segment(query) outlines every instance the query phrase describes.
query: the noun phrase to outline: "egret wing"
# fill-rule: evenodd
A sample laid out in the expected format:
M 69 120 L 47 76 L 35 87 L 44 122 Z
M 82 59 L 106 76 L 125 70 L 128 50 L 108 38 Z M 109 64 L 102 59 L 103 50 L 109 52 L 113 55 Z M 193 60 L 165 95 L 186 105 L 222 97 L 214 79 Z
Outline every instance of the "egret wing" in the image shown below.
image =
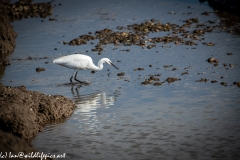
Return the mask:
M 72 55 L 64 56 L 54 59 L 53 63 L 55 63 L 62 66 L 72 69 L 86 69 L 86 65 L 87 66 L 89 61 L 92 61 L 90 57 L 88 56 L 83 55 L 79 54 L 74 54 Z

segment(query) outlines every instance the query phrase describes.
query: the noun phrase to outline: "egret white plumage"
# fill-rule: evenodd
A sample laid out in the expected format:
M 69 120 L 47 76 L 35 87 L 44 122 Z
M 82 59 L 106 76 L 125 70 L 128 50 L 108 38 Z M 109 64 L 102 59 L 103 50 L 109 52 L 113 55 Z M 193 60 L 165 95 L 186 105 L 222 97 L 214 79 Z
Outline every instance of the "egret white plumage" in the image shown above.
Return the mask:
M 83 84 L 89 84 L 86 82 L 84 82 L 77 79 L 76 77 L 79 70 L 96 70 L 94 71 L 102 70 L 103 68 L 103 63 L 107 62 L 110 66 L 111 65 L 117 69 L 118 69 L 111 61 L 111 60 L 107 58 L 103 58 L 98 62 L 98 66 L 95 66 L 93 62 L 91 57 L 86 55 L 80 54 L 74 54 L 70 55 L 64 56 L 54 59 L 53 62 L 54 63 L 71 69 L 74 69 L 74 71 L 70 79 L 70 81 L 72 84 L 73 85 L 72 79 L 74 75 L 74 79 L 79 82 Z

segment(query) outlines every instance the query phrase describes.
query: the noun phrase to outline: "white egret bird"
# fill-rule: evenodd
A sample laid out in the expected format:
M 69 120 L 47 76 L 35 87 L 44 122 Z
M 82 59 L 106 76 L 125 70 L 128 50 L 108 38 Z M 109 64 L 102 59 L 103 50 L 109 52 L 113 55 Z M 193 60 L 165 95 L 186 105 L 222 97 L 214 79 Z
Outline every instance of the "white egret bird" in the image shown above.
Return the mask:
M 54 59 L 53 62 L 53 63 L 75 70 L 72 75 L 70 79 L 71 84 L 73 85 L 72 79 L 74 75 L 74 79 L 82 84 L 89 84 L 89 83 L 81 81 L 76 78 L 79 69 L 80 70 L 96 70 L 94 71 L 102 70 L 103 68 L 103 63 L 107 62 L 110 66 L 111 65 L 117 69 L 119 69 L 107 58 L 103 58 L 98 62 L 98 66 L 95 66 L 93 63 L 92 58 L 86 55 L 80 54 L 74 54 L 70 55 L 64 56 Z

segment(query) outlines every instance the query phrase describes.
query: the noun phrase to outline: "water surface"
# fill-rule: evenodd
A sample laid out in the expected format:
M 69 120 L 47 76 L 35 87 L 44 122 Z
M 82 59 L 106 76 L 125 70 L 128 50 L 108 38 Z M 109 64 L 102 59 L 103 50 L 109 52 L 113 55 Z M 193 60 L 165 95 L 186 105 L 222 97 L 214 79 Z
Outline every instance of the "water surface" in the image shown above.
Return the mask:
M 163 23 L 172 23 L 182 25 L 184 20 L 191 18 L 198 18 L 201 23 L 206 23 L 209 19 L 218 22 L 222 18 L 212 12 L 208 17 L 200 14 L 205 11 L 210 12 L 214 11 L 207 4 L 196 1 L 137 1 L 81 1 L 57 1 L 52 3 L 56 5 L 52 16 L 58 21 L 48 21 L 48 19 L 25 19 L 13 22 L 14 28 L 18 33 L 17 45 L 14 53 L 6 58 L 12 62 L 6 69 L 1 82 L 5 85 L 17 86 L 24 85 L 30 90 L 38 91 L 48 94 L 61 94 L 73 100 L 76 104 L 77 108 L 72 116 L 62 123 L 55 123 L 45 126 L 44 130 L 36 136 L 32 143 L 37 150 L 45 153 L 58 154 L 66 153 L 66 159 L 213 159 L 236 159 L 240 157 L 240 102 L 239 95 L 240 89 L 236 86 L 231 84 L 235 81 L 240 81 L 239 65 L 240 55 L 240 36 L 219 31 L 204 34 L 204 42 L 215 42 L 215 47 L 208 47 L 199 42 L 197 46 L 177 45 L 173 43 L 167 44 L 158 44 L 153 49 L 142 48 L 138 46 L 120 46 L 106 45 L 101 55 L 90 51 L 99 41 L 95 40 L 93 45 L 89 44 L 78 46 L 63 45 L 62 41 L 69 41 L 78 36 L 106 28 L 116 31 L 116 26 L 125 26 L 135 23 L 140 23 L 153 18 Z M 83 53 L 91 56 L 96 65 L 100 58 L 109 57 L 120 70 L 114 68 L 106 64 L 103 70 L 93 74 L 88 71 L 79 71 L 78 78 L 92 82 L 90 86 L 80 87 L 76 85 L 72 87 L 68 83 L 73 71 L 51 63 L 53 58 L 74 53 Z M 141 85 L 145 78 L 149 78 L 150 74 L 161 74 L 160 79 L 162 81 L 169 77 L 176 77 L 182 80 L 170 84 L 166 83 L 160 86 L 148 85 Z M 220 62 L 218 66 L 207 63 L 206 59 L 213 56 L 217 58 Z M 202 78 L 219 81 L 217 83 L 205 82 L 194 82 Z M 169 34 L 165 33 L 152 33 L 147 36 L 151 37 Z M 46 71 L 38 73 L 34 70 L 38 67 L 44 67 Z M 226 69 L 222 63 L 233 64 L 233 68 Z M 138 71 L 133 70 L 141 66 L 146 70 Z M 126 72 L 122 78 L 116 75 L 121 72 Z M 228 86 L 219 85 L 221 81 L 226 82 Z M 188 69 L 189 75 L 180 75 Z M 168 69 L 163 65 L 174 65 Z M 225 54 L 229 52 L 233 53 L 232 57 Z M 122 51 L 130 48 L 130 52 Z M 175 67 L 179 70 L 171 71 Z M 32 59 L 28 59 L 30 55 Z

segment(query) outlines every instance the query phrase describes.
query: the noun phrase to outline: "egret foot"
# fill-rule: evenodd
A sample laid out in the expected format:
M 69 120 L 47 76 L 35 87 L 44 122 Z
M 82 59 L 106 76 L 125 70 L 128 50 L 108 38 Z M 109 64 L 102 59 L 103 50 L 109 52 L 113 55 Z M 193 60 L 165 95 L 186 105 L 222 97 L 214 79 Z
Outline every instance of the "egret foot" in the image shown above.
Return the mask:
M 86 86 L 90 85 L 92 83 L 88 81 L 80 81 L 83 83 L 80 83 Z
M 75 82 L 76 81 L 80 83 L 85 85 L 89 85 L 90 83 L 91 82 L 82 81 L 78 80 L 75 76 L 74 80 L 75 78 Z

